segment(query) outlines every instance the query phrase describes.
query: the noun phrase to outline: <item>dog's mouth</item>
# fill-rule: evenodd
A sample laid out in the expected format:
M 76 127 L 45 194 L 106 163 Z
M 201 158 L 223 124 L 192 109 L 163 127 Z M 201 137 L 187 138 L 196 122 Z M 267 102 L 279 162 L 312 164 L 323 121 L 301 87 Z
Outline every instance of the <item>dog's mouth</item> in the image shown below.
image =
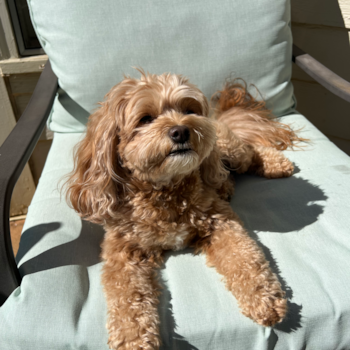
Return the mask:
M 181 148 L 172 150 L 169 154 L 169 156 L 185 155 L 193 151 L 192 148 L 188 147 L 184 148 Z

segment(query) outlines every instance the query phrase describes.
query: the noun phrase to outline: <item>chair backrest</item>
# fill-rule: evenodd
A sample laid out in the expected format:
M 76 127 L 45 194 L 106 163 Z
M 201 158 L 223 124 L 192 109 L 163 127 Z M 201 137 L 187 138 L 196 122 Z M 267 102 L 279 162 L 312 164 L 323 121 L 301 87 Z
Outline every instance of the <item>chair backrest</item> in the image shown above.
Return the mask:
M 241 77 L 247 82 L 256 85 L 270 108 L 279 116 L 289 113 L 294 108 L 293 89 L 290 81 L 291 73 L 291 52 L 290 7 L 289 0 L 179 0 L 175 1 L 159 0 L 61 0 L 57 1 L 37 0 L 28 0 L 32 20 L 39 39 L 52 64 L 53 69 L 59 79 L 60 88 L 49 122 L 50 129 L 59 132 L 84 132 L 87 118 L 111 87 L 121 81 L 123 75 L 140 76 L 132 67 L 141 67 L 146 71 L 158 74 L 169 72 L 185 75 L 205 93 L 208 98 L 217 90 L 221 88 L 227 77 Z

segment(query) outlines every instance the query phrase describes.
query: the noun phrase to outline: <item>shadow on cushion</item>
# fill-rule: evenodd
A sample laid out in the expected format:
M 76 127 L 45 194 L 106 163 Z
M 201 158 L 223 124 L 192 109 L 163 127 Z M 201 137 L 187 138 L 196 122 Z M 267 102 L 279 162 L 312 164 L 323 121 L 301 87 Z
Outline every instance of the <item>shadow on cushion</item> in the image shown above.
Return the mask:
M 72 265 L 79 265 L 87 267 L 97 264 L 101 262 L 100 255 L 100 248 L 104 235 L 104 231 L 102 227 L 98 225 L 92 224 L 82 219 L 82 226 L 80 234 L 78 238 L 74 240 L 51 248 L 25 262 L 19 267 L 20 273 L 23 276 L 41 271 L 52 269 L 58 267 Z M 57 222 L 34 226 L 23 232 L 21 239 L 21 244 L 16 259 L 18 263 L 25 254 L 43 238 L 47 234 L 60 228 L 61 224 Z
M 276 179 L 267 179 L 249 175 L 235 175 L 236 182 L 235 193 L 231 202 L 232 209 L 239 215 L 245 226 L 250 231 L 257 231 L 283 233 L 298 231 L 311 224 L 317 221 L 318 217 L 323 213 L 324 209 L 323 205 L 315 202 L 320 201 L 326 201 L 327 197 L 321 188 L 305 179 L 293 176 L 288 178 Z

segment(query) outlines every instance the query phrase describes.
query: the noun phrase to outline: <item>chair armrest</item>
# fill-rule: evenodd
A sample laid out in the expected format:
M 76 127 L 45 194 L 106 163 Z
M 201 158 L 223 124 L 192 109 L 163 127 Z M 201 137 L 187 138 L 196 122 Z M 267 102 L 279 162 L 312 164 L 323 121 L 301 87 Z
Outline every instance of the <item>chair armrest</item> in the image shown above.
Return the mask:
M 57 89 L 58 81 L 51 68 L 50 62 L 48 62 L 43 71 L 29 103 L 23 114 L 10 134 L 0 148 L 0 305 L 2 305 L 14 289 L 18 287 L 21 281 L 21 277 L 17 268 L 12 248 L 9 223 L 10 203 L 13 189 L 38 140 L 45 126 L 48 117 L 50 113 Z
M 349 102 L 350 102 L 350 83 L 340 77 L 320 63 L 312 57 L 303 51 L 299 48 L 293 44 L 293 62 L 302 69 L 315 80 L 323 86 L 334 94 Z

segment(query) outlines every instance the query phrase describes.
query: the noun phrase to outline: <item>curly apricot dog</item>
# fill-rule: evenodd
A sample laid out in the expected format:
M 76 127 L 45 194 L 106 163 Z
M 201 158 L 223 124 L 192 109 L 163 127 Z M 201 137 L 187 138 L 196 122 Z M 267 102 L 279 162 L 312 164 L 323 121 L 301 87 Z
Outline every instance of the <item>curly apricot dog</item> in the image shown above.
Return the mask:
M 110 91 L 99 109 L 90 116 L 85 137 L 78 146 L 75 157 L 75 167 L 68 180 L 67 198 L 76 211 L 85 219 L 103 225 L 106 232 L 102 246 L 104 263 L 102 280 L 108 307 L 109 346 L 113 349 L 158 349 L 160 344 L 157 308 L 159 289 L 155 271 L 161 265 L 163 250 L 178 250 L 188 246 L 206 254 L 208 265 L 213 266 L 225 279 L 227 287 L 235 296 L 243 314 L 261 325 L 270 326 L 282 320 L 286 313 L 286 300 L 280 284 L 257 244 L 247 233 L 227 200 L 234 190 L 227 168 L 241 173 L 250 172 L 270 178 L 291 176 L 294 165 L 277 149 L 283 149 L 300 140 L 291 129 L 272 118 L 264 103 L 256 100 L 236 81 L 229 83 L 213 97 L 213 115 L 209 118 L 209 105 L 203 93 L 182 76 L 167 74 L 157 76 L 141 72 L 141 80 L 127 77 Z

